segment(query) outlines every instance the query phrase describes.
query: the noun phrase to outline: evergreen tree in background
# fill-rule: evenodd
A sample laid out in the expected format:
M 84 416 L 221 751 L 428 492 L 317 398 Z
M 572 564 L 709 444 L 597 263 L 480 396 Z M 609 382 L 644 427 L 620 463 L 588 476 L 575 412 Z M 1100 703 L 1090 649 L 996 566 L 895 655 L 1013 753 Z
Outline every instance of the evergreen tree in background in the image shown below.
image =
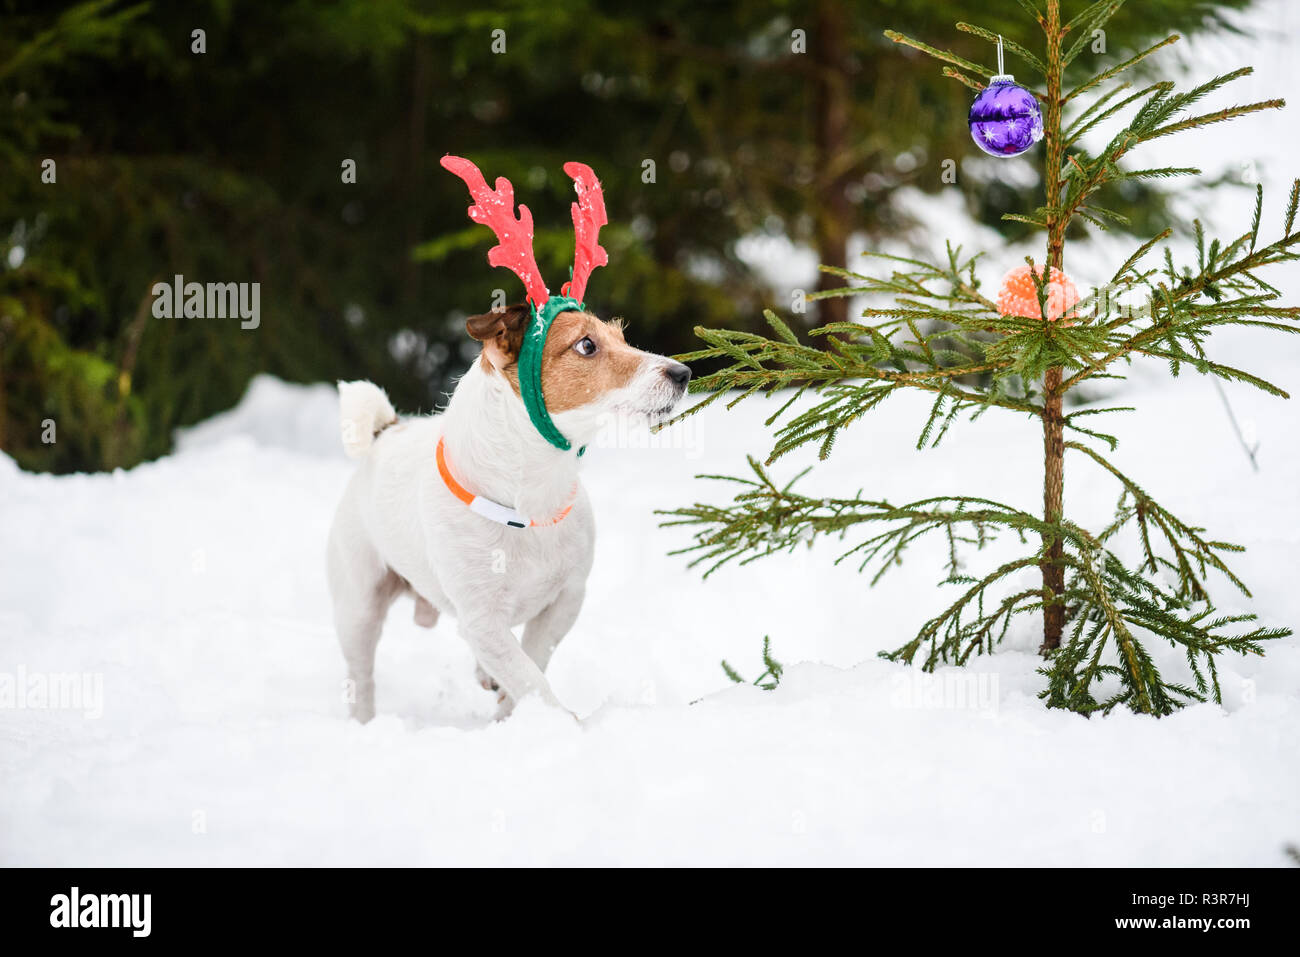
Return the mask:
M 754 393 L 790 389 L 768 424 L 780 423 L 766 464 L 751 459 L 752 477 L 708 476 L 742 485 L 731 504 L 677 508 L 665 524 L 693 528 L 694 543 L 683 550 L 712 570 L 732 560 L 751 561 L 828 535 L 853 543 L 841 556 L 881 577 L 915 540 L 934 532 L 949 545 L 946 583 L 956 587 L 955 599 L 940 606 L 912 640 L 883 656 L 930 669 L 990 652 L 1019 616 L 1041 616 L 1046 704 L 1088 714 L 1124 705 L 1136 712 L 1163 716 L 1191 701 L 1221 700 L 1215 660 L 1223 651 L 1262 655 L 1262 642 L 1290 634 L 1288 629 L 1252 625 L 1255 616 L 1220 614 L 1212 601 L 1210 579 L 1217 576 L 1249 595 L 1224 558 L 1238 549 L 1172 513 L 1110 459 L 1117 440 L 1098 429 L 1096 416 L 1120 409 L 1064 410 L 1069 392 L 1093 380 L 1121 378 L 1130 362 L 1150 358 L 1166 363 L 1175 376 L 1184 370 L 1243 383 L 1286 398 L 1280 387 L 1213 359 L 1206 347 L 1210 334 L 1227 325 L 1294 334 L 1300 309 L 1284 306 L 1266 277 L 1270 267 L 1299 258 L 1298 179 L 1282 212 L 1281 238 L 1261 239 L 1265 197 L 1258 187 L 1250 227 L 1238 235 L 1210 240 L 1195 223 L 1196 261 L 1180 265 L 1164 242 L 1172 233 L 1167 228 L 1136 248 L 1109 281 L 1057 322 L 1049 314 L 1048 268 L 1063 270 L 1067 232 L 1079 219 L 1104 227 L 1116 214 L 1096 202 L 1106 185 L 1199 173 L 1192 168 L 1141 168 L 1130 163 L 1143 143 L 1283 105 L 1280 99 L 1199 112 L 1199 102 L 1251 71 L 1242 68 L 1185 91 L 1164 80 L 1137 88 L 1114 79 L 1178 38 L 1170 37 L 1068 88 L 1062 76 L 1123 1 L 1099 0 L 1064 21 L 1059 0 L 1018 0 L 1044 38 L 1037 52 L 1008 40 L 1007 45 L 1039 78 L 1033 89 L 1042 106 L 1044 203 L 1029 214 L 1007 214 L 1046 234 L 1043 260 L 1028 260 L 1036 291 L 1036 315 L 1002 315 L 977 278 L 978 258 L 951 248 L 943 263 L 893 257 L 887 277 L 825 267 L 850 284 L 816 296 L 885 295 L 890 304 L 865 310 L 865 324 L 840 323 L 812 330 L 820 339 L 804 342 L 773 312 L 765 313 L 775 335 L 697 328 L 708 347 L 679 358 L 724 360 L 725 367 L 692 384 L 693 391 L 713 393 L 690 412 L 727 395 L 732 406 Z M 766 467 L 788 452 L 813 442 L 825 460 L 842 431 L 901 389 L 918 389 L 934 396 L 917 447 L 936 446 L 957 417 L 1001 409 L 1034 419 L 1042 430 L 1044 503 L 1038 515 L 983 498 L 951 493 L 897 505 L 864 497 L 812 498 L 773 480 Z M 1062 511 L 1066 453 L 1073 468 L 1098 469 L 1119 487 L 1115 519 L 1104 528 L 1085 530 Z M 993 70 L 892 31 L 889 39 L 942 61 L 944 74 L 977 91 Z M 959 573 L 959 553 L 1003 535 L 1023 544 L 1020 556 L 973 576 Z M 1147 646 L 1155 638 L 1184 651 L 1190 674 L 1172 679 L 1156 668 Z M 1083 148 L 1082 137 L 1107 121 L 1123 126 L 1095 155 Z M 961 31 L 996 43 L 997 32 L 959 23 Z M 1119 557 L 1129 544 L 1138 557 L 1134 565 Z M 806 392 L 817 401 L 794 410 Z
M 850 232 L 896 236 L 909 227 L 898 191 L 938 188 L 935 158 L 952 155 L 966 91 L 939 76 L 923 56 L 888 57 L 881 6 L 842 0 L 749 0 L 721 5 L 685 0 L 501 0 L 337 0 L 322 4 L 203 0 L 182 4 L 100 0 L 6 0 L 0 6 L 0 448 L 26 468 L 65 472 L 126 466 L 170 451 L 173 431 L 234 405 L 258 371 L 296 382 L 365 378 L 381 383 L 401 409 L 431 409 L 466 363 L 463 317 L 488 308 L 499 279 L 479 268 L 489 239 L 465 221 L 463 188 L 436 167 L 443 153 L 465 155 L 514 182 L 540 223 L 567 224 L 571 187 L 561 163 L 579 157 L 598 171 L 609 199 L 611 268 L 594 294 L 601 314 L 626 316 L 637 344 L 664 354 L 688 349 L 694 325 L 750 329 L 769 293 L 739 250 L 747 238 L 769 236 L 810 244 L 824 263 L 845 265 Z M 149 311 L 151 284 L 180 274 L 195 282 L 260 282 L 262 322 L 254 332 L 223 321 L 155 319 Z M 1121 10 L 1106 28 L 1111 46 L 1139 44 L 1156 28 L 1192 31 L 1216 26 L 1247 0 L 1148 0 L 1142 17 Z M 921 36 L 988 5 L 978 0 L 911 0 L 888 14 L 895 25 Z M 997 220 L 992 210 L 1032 211 L 1030 192 L 962 173 L 962 188 L 976 218 Z M 1139 232 L 1160 209 L 1160 198 L 1138 179 L 1111 184 L 1100 204 L 1129 216 Z M 535 243 L 542 268 L 564 269 L 571 257 L 571 232 L 542 227 Z M 846 299 L 821 298 L 813 322 L 843 319 Z M 954 37 L 956 54 L 975 57 L 979 36 Z M 340 182 L 343 159 L 357 162 L 356 183 Z M 987 26 L 1009 33 L 1009 13 L 999 11 Z M 44 160 L 56 161 L 57 183 L 41 181 Z M 1012 240 L 1029 227 L 1006 220 L 998 224 Z M 194 52 L 192 33 L 204 29 L 205 52 Z M 44 441 L 45 421 L 57 424 L 57 442 Z M 644 181 L 646 159 L 656 162 L 654 182 Z M 844 280 L 826 272 L 826 289 Z

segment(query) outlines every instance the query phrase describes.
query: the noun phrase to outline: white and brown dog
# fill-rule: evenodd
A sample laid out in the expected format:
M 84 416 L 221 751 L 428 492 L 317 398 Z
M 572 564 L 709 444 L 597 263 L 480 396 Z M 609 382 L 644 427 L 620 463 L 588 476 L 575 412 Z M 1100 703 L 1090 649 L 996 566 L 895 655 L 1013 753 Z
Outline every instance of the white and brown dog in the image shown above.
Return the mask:
M 604 252 L 594 241 L 605 216 L 599 186 L 585 165 L 566 164 L 580 195 L 573 212 L 579 247 L 567 297 L 549 297 L 533 262 L 531 217 L 524 206 L 515 220 L 510 185 L 500 178 L 492 192 L 471 163 L 447 156 L 442 164 L 465 179 L 475 200 L 470 217 L 493 227 L 500 241 L 488 261 L 516 269 L 529 291 L 529 302 L 467 320 L 467 333 L 483 344 L 480 356 L 461 377 L 443 413 L 399 420 L 384 392 L 369 382 L 339 383 L 344 449 L 361 461 L 336 512 L 329 540 L 327 565 L 335 622 L 351 682 L 351 715 L 364 723 L 375 714 L 373 669 L 376 648 L 389 605 L 402 593 L 415 595 L 415 622 L 431 628 L 443 613 L 452 615 L 479 663 L 480 681 L 501 691 L 499 717 L 530 693 L 559 705 L 544 675 L 550 656 L 577 619 L 593 557 L 595 529 L 590 503 L 578 477 L 581 452 L 614 414 L 662 421 L 676 405 L 691 375 L 686 365 L 629 347 L 618 322 L 602 322 L 579 302 L 591 269 L 604 263 Z M 523 623 L 522 643 L 510 630 Z

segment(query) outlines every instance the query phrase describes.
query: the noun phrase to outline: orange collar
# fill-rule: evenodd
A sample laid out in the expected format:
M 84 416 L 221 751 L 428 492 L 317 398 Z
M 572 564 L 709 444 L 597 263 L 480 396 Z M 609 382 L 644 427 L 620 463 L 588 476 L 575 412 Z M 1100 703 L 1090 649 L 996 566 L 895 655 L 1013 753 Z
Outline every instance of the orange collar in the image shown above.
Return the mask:
M 446 461 L 444 440 L 440 435 L 436 450 L 436 460 L 439 473 L 447 488 L 473 511 L 486 518 L 511 527 L 519 528 L 551 526 L 557 524 L 567 516 L 573 507 L 573 503 L 568 504 L 557 514 L 549 520 L 539 521 L 531 520 L 523 516 L 514 509 L 474 494 L 470 492 L 457 482 L 451 473 Z

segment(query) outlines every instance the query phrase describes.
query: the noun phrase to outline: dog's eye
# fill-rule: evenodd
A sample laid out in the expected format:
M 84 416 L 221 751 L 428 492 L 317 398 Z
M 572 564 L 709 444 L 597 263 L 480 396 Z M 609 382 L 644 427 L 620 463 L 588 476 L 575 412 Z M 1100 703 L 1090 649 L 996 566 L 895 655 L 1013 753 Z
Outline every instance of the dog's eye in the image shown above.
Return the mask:
M 576 343 L 573 348 L 580 355 L 587 357 L 595 354 L 597 350 L 596 345 L 590 337 L 585 337 Z

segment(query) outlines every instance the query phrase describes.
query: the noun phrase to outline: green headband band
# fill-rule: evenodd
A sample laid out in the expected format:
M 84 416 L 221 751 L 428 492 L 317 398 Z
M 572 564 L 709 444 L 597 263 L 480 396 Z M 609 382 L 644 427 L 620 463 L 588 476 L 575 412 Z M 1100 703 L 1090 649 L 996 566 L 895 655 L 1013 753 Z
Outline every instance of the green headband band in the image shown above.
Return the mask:
M 530 301 L 531 320 L 521 345 L 518 363 L 522 399 L 531 421 L 539 433 L 553 446 L 563 451 L 570 450 L 571 444 L 556 427 L 546 408 L 542 390 L 541 369 L 545 341 L 555 317 L 562 311 L 585 311 L 584 304 L 572 298 L 564 296 L 551 296 L 540 308 Z M 585 451 L 585 447 L 578 452 L 579 456 Z

